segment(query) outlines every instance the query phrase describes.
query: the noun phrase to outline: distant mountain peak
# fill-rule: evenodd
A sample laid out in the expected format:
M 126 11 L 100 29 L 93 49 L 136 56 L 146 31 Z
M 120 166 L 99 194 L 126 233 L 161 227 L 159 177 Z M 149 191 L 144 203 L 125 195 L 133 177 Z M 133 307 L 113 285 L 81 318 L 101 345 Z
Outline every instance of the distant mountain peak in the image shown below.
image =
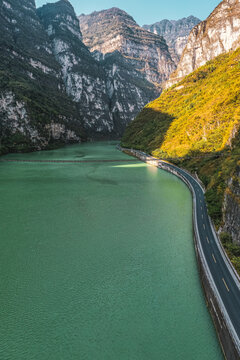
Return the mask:
M 144 25 L 143 28 L 151 32 L 159 35 L 164 37 L 168 45 L 172 57 L 177 64 L 179 61 L 185 46 L 187 42 L 188 36 L 190 32 L 201 20 L 191 15 L 178 20 L 172 20 L 164 19 L 151 25 Z
M 163 37 L 148 31 L 139 26 L 131 16 L 121 9 L 115 7 L 105 10 L 96 12 L 79 17 L 81 30 L 83 37 L 83 41 L 91 52 L 97 52 L 102 55 L 111 54 L 115 51 L 117 51 L 131 62 L 136 70 L 143 74 L 146 79 L 155 85 L 161 85 L 163 79 L 168 77 L 175 67 L 174 63 L 169 52 L 166 42 Z
M 118 18 L 119 21 L 120 19 L 120 22 L 126 22 L 126 20 L 127 20 L 137 25 L 137 24 L 133 17 L 123 10 L 117 7 L 113 7 L 111 8 L 98 11 L 95 11 L 89 14 L 82 14 L 78 17 L 80 18 L 84 17 L 89 18 L 95 18 L 95 19 L 99 18 L 103 18 L 103 17 L 111 19 Z
M 190 73 L 210 60 L 219 55 L 228 51 L 237 49 L 240 45 L 240 0 L 223 0 L 213 11 L 206 20 L 201 22 L 193 28 L 190 34 L 180 62 L 179 62 L 177 70 L 173 73 L 167 85 L 168 87 L 177 82 Z

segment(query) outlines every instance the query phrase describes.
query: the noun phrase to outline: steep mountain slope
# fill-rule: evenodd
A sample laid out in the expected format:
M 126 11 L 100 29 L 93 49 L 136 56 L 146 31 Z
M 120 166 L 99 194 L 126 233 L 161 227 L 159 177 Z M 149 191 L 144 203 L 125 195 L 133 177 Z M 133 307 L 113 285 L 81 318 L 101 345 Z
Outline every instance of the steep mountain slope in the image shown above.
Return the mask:
M 157 22 L 151 25 L 144 25 L 143 28 L 151 32 L 159 35 L 163 37 L 166 41 L 170 51 L 172 57 L 177 65 L 179 61 L 187 42 L 189 34 L 194 27 L 202 21 L 194 16 L 189 16 L 189 17 L 178 20 L 177 21 L 164 19 L 164 20 Z
M 95 137 L 98 136 L 119 137 L 123 132 L 126 126 L 149 101 L 157 97 L 159 94 L 154 85 L 147 81 L 142 74 L 137 72 L 130 60 L 125 58 L 120 53 L 115 52 L 105 58 L 95 59 L 85 45 L 81 42 L 82 36 L 79 26 L 79 21 L 76 16 L 73 8 L 69 2 L 64 0 L 61 0 L 56 3 L 44 5 L 42 8 L 38 9 L 38 14 L 51 41 L 56 59 L 61 66 L 62 76 L 67 92 L 76 103 L 88 135 Z
M 125 57 L 117 51 L 116 51 L 111 54 L 106 54 L 104 60 L 100 60 L 100 64 L 103 66 L 106 76 L 107 88 L 107 92 L 109 99 L 109 106 L 110 112 L 113 118 L 115 132 L 119 135 L 122 135 L 125 130 L 127 125 L 132 121 L 141 110 L 149 101 L 154 99 L 159 96 L 159 90 L 151 83 L 145 79 L 143 75 L 138 72 L 135 68 L 132 60 Z
M 47 148 L 58 143 L 78 142 L 89 137 L 119 137 L 123 132 L 127 124 L 134 118 L 144 105 L 159 95 L 159 89 L 149 82 L 142 73 L 135 70 L 134 63 L 129 59 L 116 52 L 99 61 L 95 59 L 85 45 L 81 42 L 82 36 L 79 27 L 79 21 L 69 1 L 61 0 L 54 4 L 49 4 L 37 10 L 34 0 L 5 0 L 0 3 L 0 43 L 1 47 L 0 62 L 0 153 L 11 151 L 23 151 Z
M 0 100 L 0 136 L 1 152 L 46 148 L 53 143 L 69 141 L 80 141 L 84 134 L 81 122 L 74 105 L 64 92 L 64 87 L 60 77 L 60 68 L 53 55 L 51 45 L 37 17 L 34 0 L 7 0 L 1 2 L 0 9 L 1 20 L 0 25 Z
M 106 85 L 105 72 L 98 62 L 94 60 L 86 46 L 81 41 L 82 37 L 79 26 L 79 21 L 75 14 L 73 7 L 68 1 L 62 0 L 55 3 L 45 5 L 36 11 L 50 39 L 55 57 L 61 67 L 61 71 L 67 94 L 72 97 L 73 101 L 76 102 L 78 109 L 86 129 L 89 134 L 99 133 L 108 134 L 113 132 L 114 128 L 112 117 L 108 105 L 108 98 Z
M 202 22 L 192 30 L 188 39 L 188 42 L 176 71 L 171 76 L 166 86 L 169 87 L 179 81 L 185 76 L 215 57 L 228 51 L 237 49 L 240 45 L 240 0 L 223 0 L 206 20 Z
M 128 127 L 122 140 L 123 146 L 141 149 L 151 153 L 155 156 L 163 158 L 169 158 L 174 162 L 198 174 L 204 183 L 207 189 L 206 197 L 208 202 L 209 211 L 216 225 L 220 226 L 231 235 L 234 241 L 240 244 L 239 211 L 240 202 L 239 195 L 240 131 L 240 49 L 232 53 L 222 55 L 211 61 L 188 76 L 177 85 L 166 91 L 159 98 L 148 105 L 144 109 Z
M 175 65 L 171 58 L 166 42 L 162 37 L 151 33 L 137 25 L 133 18 L 123 11 L 117 8 L 114 8 L 94 13 L 88 15 L 82 15 L 79 17 L 80 21 L 80 26 L 83 36 L 83 40 L 86 46 L 88 46 L 91 52 L 95 52 L 95 56 L 101 57 L 118 50 L 123 56 L 131 61 L 134 67 L 140 74 L 144 75 L 145 79 L 155 84 L 159 85 L 168 78 L 171 73 L 175 68 Z

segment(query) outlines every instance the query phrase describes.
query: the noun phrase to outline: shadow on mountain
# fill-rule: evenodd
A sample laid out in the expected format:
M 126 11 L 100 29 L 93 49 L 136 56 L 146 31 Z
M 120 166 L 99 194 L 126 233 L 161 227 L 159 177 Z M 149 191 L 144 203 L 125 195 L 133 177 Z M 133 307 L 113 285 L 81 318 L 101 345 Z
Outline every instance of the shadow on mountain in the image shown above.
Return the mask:
M 125 132 L 121 142 L 123 147 L 133 148 L 146 151 L 146 152 L 150 153 L 156 149 L 161 147 L 163 143 L 168 130 L 171 124 L 174 119 L 174 117 L 169 114 L 146 107 L 140 112 L 133 122 L 130 123 Z

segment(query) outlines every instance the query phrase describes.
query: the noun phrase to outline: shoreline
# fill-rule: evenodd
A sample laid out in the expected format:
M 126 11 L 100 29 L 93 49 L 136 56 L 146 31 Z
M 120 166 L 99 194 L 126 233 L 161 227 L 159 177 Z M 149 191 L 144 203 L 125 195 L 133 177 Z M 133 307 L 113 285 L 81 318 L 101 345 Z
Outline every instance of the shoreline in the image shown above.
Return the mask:
M 190 181 L 176 169 L 182 170 L 180 168 L 165 161 L 162 161 L 140 151 L 132 149 L 126 149 L 119 146 L 117 148 L 128 155 L 133 156 L 151 165 L 171 173 L 181 179 L 188 187 L 191 192 L 193 200 L 193 221 L 194 243 L 198 267 L 201 283 L 204 293 L 207 306 L 212 318 L 225 359 L 230 360 L 239 360 L 240 356 L 240 340 L 230 319 L 211 273 L 211 272 L 204 253 L 199 233 L 197 217 L 197 199 L 195 191 Z M 211 220 L 208 216 L 211 229 L 220 252 L 227 265 L 228 269 L 236 283 L 240 287 L 239 277 L 222 247 L 218 238 Z M 203 194 L 205 192 L 202 185 L 196 178 L 184 170 L 184 172 L 194 179 L 202 190 Z

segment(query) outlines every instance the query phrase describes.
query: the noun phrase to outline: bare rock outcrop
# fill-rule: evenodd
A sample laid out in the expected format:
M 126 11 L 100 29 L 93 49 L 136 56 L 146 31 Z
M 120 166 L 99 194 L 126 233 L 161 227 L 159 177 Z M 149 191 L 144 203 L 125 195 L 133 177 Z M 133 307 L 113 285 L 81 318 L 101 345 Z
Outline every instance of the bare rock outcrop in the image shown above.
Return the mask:
M 136 23 L 132 17 L 125 12 L 117 8 L 113 8 L 106 10 L 93 13 L 89 15 L 79 15 L 80 26 L 83 36 L 83 41 L 90 51 L 99 55 L 100 53 L 103 57 L 107 54 L 110 54 L 117 50 L 124 58 L 130 59 L 136 70 L 144 76 L 146 80 L 159 86 L 161 85 L 163 81 L 167 80 L 172 71 L 176 68 L 169 52 L 167 44 L 163 37 L 152 33 L 142 28 Z
M 185 46 L 186 46 L 189 34 L 193 28 L 195 26 L 201 22 L 201 20 L 193 16 L 188 17 L 177 20 L 169 20 L 165 19 L 155 23 L 151 25 L 144 25 L 143 28 L 149 31 L 158 35 L 163 36 L 166 41 L 173 60 L 178 64 Z
M 165 87 L 168 87 L 178 82 L 199 67 L 203 65 L 208 61 L 223 53 L 237 49 L 240 45 L 240 0 L 223 0 L 215 9 L 207 19 L 194 27 L 189 36 L 188 41 L 180 61 L 176 70 L 171 76 Z
M 61 69 L 54 55 L 51 43 L 37 15 L 35 4 L 35 0 L 5 0 L 0 2 L 0 76 L 0 153 L 15 151 L 26 151 L 47 148 L 60 143 L 81 141 L 85 137 L 81 119 L 77 112 L 75 105 L 66 94 L 64 84 L 61 78 Z M 62 130 L 57 134 L 52 129 L 57 126 Z
M 224 203 L 224 207 L 223 211 L 224 217 L 223 216 L 224 224 L 222 231 L 223 231 L 231 235 L 234 243 L 240 245 L 240 188 L 240 162 L 233 176 L 229 181 L 227 189 L 225 193 Z

